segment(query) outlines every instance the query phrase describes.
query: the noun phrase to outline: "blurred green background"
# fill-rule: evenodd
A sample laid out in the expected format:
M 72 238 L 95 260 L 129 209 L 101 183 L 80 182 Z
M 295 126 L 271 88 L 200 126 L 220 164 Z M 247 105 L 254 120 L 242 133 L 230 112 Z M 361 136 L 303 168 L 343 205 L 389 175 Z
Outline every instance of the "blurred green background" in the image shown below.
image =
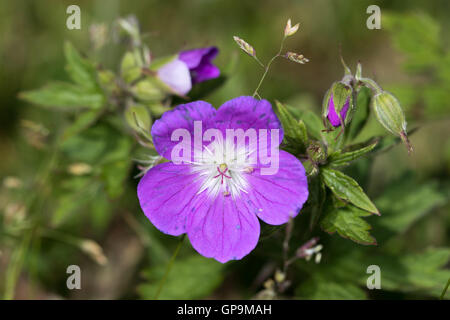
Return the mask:
M 287 18 L 300 23 L 300 31 L 285 42 L 288 50 L 304 54 L 311 61 L 305 65 L 296 65 L 282 59 L 276 61 L 260 91 L 261 95 L 272 102 L 277 99 L 299 109 L 312 110 L 319 114 L 324 92 L 344 74 L 339 59 L 339 46 L 348 65 L 353 69 L 360 60 L 365 73 L 398 97 L 407 115 L 408 129 L 419 128 L 409 137 L 416 150 L 410 157 L 401 144 L 390 151 L 348 169 L 375 201 L 383 216 L 369 218 L 379 245 L 375 248 L 360 246 L 345 239 L 320 233 L 324 247 L 324 256 L 320 265 L 301 261 L 292 272 L 295 284 L 287 296 L 301 298 L 434 298 L 439 296 L 449 276 L 448 263 L 450 240 L 450 179 L 450 56 L 449 45 L 450 3 L 444 0 L 438 1 L 223 1 L 213 0 L 133 1 L 101 0 L 76 2 L 81 8 L 82 30 L 68 30 L 66 8 L 74 1 L 0 1 L 0 155 L 0 177 L 2 181 L 0 203 L 2 227 L 0 237 L 0 288 L 18 298 L 151 298 L 177 240 L 156 231 L 141 213 L 135 193 L 134 165 L 117 184 L 123 189 L 105 196 L 102 192 L 108 180 L 96 180 L 96 184 L 68 177 L 67 166 L 84 160 L 100 161 L 102 147 L 130 156 L 132 146 L 119 135 L 108 134 L 108 145 L 102 144 L 102 132 L 94 132 L 88 148 L 101 153 L 77 158 L 77 154 L 86 144 L 76 141 L 66 148 L 64 157 L 49 177 L 58 188 L 33 184 L 52 159 L 49 140 L 71 120 L 67 114 L 39 108 L 17 98 L 19 92 L 40 87 L 52 80 L 67 80 L 62 44 L 69 39 L 81 52 L 98 60 L 104 67 L 117 71 L 124 48 L 117 44 L 108 44 L 96 52 L 90 42 L 89 25 L 103 23 L 109 26 L 118 18 L 133 14 L 138 18 L 145 42 L 156 57 L 172 54 L 184 49 L 215 45 L 221 50 L 215 64 L 230 76 L 225 85 L 205 98 L 216 107 L 232 97 L 252 94 L 261 76 L 261 70 L 253 60 L 240 52 L 232 38 L 235 34 L 252 44 L 261 60 L 266 61 L 276 53 Z M 278 233 L 268 245 L 261 244 L 245 261 L 231 263 L 224 266 L 195 254 L 189 245 L 185 245 L 161 298 L 251 298 L 262 289 L 262 282 L 270 275 L 280 258 L 276 253 L 284 235 Z M 381 265 L 383 291 L 365 290 L 365 268 L 375 262 Z M 70 264 L 80 265 L 83 271 L 82 290 L 70 291 L 65 288 L 66 268 Z M 381 6 L 382 30 L 366 29 L 367 8 L 371 3 Z M 47 227 L 27 238 L 19 231 L 24 229 L 31 210 L 41 212 L 38 220 Z M 385 132 L 372 116 L 359 140 Z M 79 243 L 91 238 L 102 247 L 85 249 Z M 25 205 L 31 197 L 39 197 L 40 192 L 47 194 L 30 208 Z M 273 249 L 274 254 L 265 256 L 265 249 Z M 302 224 L 300 215 L 295 223 Z

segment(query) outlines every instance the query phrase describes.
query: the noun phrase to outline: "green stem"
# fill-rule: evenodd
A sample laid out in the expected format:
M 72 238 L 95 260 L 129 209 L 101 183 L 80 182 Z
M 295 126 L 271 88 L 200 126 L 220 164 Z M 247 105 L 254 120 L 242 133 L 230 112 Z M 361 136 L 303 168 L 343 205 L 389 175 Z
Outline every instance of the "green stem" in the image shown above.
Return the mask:
M 445 287 L 440 297 L 440 300 L 443 300 L 447 290 L 450 285 L 450 278 L 449 278 Z
M 280 48 L 277 54 L 274 56 L 272 58 L 267 65 L 266 67 L 265 65 L 265 70 L 253 94 L 253 97 L 258 96 L 259 97 L 258 91 L 264 80 L 268 72 L 271 65 L 276 58 L 280 56 L 283 49 L 284 42 L 286 38 L 287 37 L 283 37 L 283 39 L 281 42 Z M 263 66 L 264 66 L 261 62 L 260 64 Z M 258 61 L 259 63 L 259 60 Z
M 159 285 L 155 295 L 153 299 L 158 300 L 158 298 L 166 281 L 175 260 L 181 248 L 184 239 L 186 234 L 183 234 L 169 262 L 164 275 Z

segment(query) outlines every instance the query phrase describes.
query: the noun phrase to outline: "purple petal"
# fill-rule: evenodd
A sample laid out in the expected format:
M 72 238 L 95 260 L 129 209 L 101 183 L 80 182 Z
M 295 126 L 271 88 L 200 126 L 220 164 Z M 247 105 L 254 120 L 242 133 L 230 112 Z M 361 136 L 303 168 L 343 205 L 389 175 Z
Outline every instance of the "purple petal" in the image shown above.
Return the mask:
M 191 70 L 191 75 L 193 80 L 193 84 L 201 82 L 219 77 L 220 73 L 220 69 L 214 65 L 210 63 L 205 63 L 203 64 L 202 64 L 196 68 Z
M 308 185 L 304 167 L 296 157 L 284 151 L 280 150 L 279 157 L 279 168 L 277 173 L 273 175 L 261 175 L 260 168 L 256 168 L 253 172 L 246 175 L 247 180 L 250 186 L 247 194 L 243 194 L 242 198 L 256 215 L 265 222 L 272 225 L 279 225 L 288 222 L 289 217 L 295 217 L 298 213 L 308 198 Z
M 202 48 L 190 50 L 188 50 L 180 52 L 179 57 L 180 60 L 186 63 L 189 69 L 193 69 L 199 66 L 203 59 L 210 61 L 214 59 L 218 53 L 218 49 L 215 47 L 209 47 L 207 48 Z
M 334 106 L 333 95 L 331 94 L 329 102 L 329 109 L 328 114 L 327 116 L 331 124 L 335 127 L 339 127 L 341 124 L 341 122 L 337 113 Z M 348 98 L 340 113 L 341 118 L 344 122 L 349 106 L 349 99 Z
M 196 197 L 196 194 L 200 186 L 198 175 L 191 172 L 190 166 L 186 165 L 178 165 L 168 162 L 156 166 L 148 171 L 138 184 L 137 192 L 140 205 L 145 214 L 155 227 L 165 233 L 176 236 L 185 233 L 188 214 L 192 209 L 192 204 Z
M 215 198 L 208 198 L 206 194 L 202 193 L 196 200 L 193 210 L 189 216 L 187 227 L 187 234 L 194 249 L 204 256 L 216 259 L 218 261 L 224 263 L 230 260 L 240 260 L 255 248 L 259 239 L 260 229 L 260 224 L 255 214 L 249 211 L 248 207 L 241 201 L 235 201 L 230 197 L 219 196 Z
M 192 86 L 192 82 L 190 72 L 187 65 L 182 61 L 178 59 L 174 59 L 174 60 L 166 64 L 159 69 L 157 73 L 160 80 L 164 82 L 168 86 L 179 95 L 185 95 L 191 90 Z
M 191 136 L 191 146 L 194 147 L 194 121 L 202 121 L 203 132 L 212 126 L 216 111 L 210 104 L 203 101 L 198 101 L 190 103 L 177 106 L 172 110 L 165 112 L 159 120 L 156 120 L 152 127 L 151 132 L 156 150 L 160 155 L 170 160 L 173 147 L 178 144 L 178 141 L 172 141 L 171 138 L 173 131 L 177 129 L 187 129 Z
M 250 128 L 257 130 L 262 129 L 268 129 L 268 135 L 270 138 L 270 130 L 275 129 L 279 130 L 279 145 L 283 139 L 283 129 L 279 120 L 273 110 L 270 103 L 266 99 L 259 100 L 249 96 L 242 96 L 225 102 L 218 110 L 216 116 L 216 120 L 217 126 L 223 130 L 228 128 L 235 129 L 242 128 L 244 131 Z
M 197 83 L 218 77 L 220 75 L 220 71 L 217 67 L 212 64 L 212 60 L 216 57 L 218 53 L 218 49 L 215 47 L 207 47 L 209 48 L 204 48 L 182 51 L 179 55 L 180 60 L 186 63 L 191 72 L 192 80 L 193 84 Z

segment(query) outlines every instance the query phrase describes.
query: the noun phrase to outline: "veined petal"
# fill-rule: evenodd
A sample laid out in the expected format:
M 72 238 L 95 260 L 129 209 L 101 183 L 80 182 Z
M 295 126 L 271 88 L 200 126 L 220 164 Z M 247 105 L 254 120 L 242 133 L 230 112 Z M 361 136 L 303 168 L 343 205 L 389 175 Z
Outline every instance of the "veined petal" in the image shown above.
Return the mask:
M 213 198 L 208 197 L 204 191 L 196 199 L 188 219 L 187 230 L 187 234 L 194 249 L 204 256 L 216 259 L 218 261 L 224 263 L 230 260 L 240 260 L 255 248 L 259 239 L 260 229 L 260 224 L 255 214 L 249 211 L 248 207 L 240 201 L 234 200 L 230 197 L 220 196 Z
M 177 129 L 187 129 L 190 135 L 192 151 L 193 153 L 194 141 L 194 121 L 202 121 L 202 125 L 203 131 L 210 127 L 211 127 L 216 111 L 210 104 L 203 101 L 198 101 L 190 103 L 177 106 L 172 110 L 165 112 L 159 120 L 156 120 L 152 127 L 151 132 L 156 150 L 161 155 L 167 159 L 171 160 L 171 154 L 172 150 L 180 141 L 171 141 L 172 133 Z
M 280 149 L 279 154 L 279 168 L 277 173 L 273 175 L 261 175 L 261 167 L 255 168 L 253 172 L 246 174 L 245 178 L 249 184 L 248 193 L 242 195 L 242 201 L 246 202 L 252 212 L 265 222 L 272 225 L 279 225 L 288 222 L 289 218 L 296 216 L 308 198 L 308 188 L 307 179 L 304 168 L 300 161 L 294 156 Z
M 270 130 L 275 129 L 279 130 L 279 145 L 283 139 L 283 130 L 280 122 L 273 110 L 270 103 L 266 99 L 259 100 L 249 96 L 243 96 L 225 102 L 218 110 L 215 119 L 219 128 L 225 129 L 235 129 L 242 128 L 244 131 L 250 128 L 257 130 L 262 129 L 268 129 L 268 135 L 270 138 Z
M 137 190 L 140 205 L 145 214 L 155 227 L 164 233 L 176 236 L 185 233 L 186 225 L 188 214 L 192 209 L 192 204 L 196 198 L 198 189 L 200 186 L 197 175 L 192 173 L 189 165 L 176 165 L 170 162 L 166 162 L 158 165 L 149 170 L 139 182 Z

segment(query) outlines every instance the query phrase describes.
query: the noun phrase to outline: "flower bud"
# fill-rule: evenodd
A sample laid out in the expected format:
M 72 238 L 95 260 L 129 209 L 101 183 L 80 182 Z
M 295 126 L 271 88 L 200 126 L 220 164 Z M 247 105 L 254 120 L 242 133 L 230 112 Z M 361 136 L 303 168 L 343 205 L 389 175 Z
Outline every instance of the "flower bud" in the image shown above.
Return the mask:
M 318 142 L 316 141 L 311 141 L 307 149 L 307 154 L 310 160 L 317 164 L 321 164 L 325 162 L 326 158 L 326 153 L 323 146 Z
M 291 19 L 290 18 L 287 22 L 284 32 L 284 36 L 287 37 L 292 35 L 296 33 L 299 27 L 299 23 L 298 23 L 292 27 L 291 23 Z
M 348 117 L 348 113 L 349 109 L 353 107 L 352 94 L 352 88 L 348 86 L 342 82 L 335 82 L 332 87 L 328 90 L 323 103 L 323 107 L 322 116 L 325 124 L 330 123 L 334 127 L 338 127 L 342 125 L 346 125 L 350 121 L 350 117 Z
M 383 91 L 374 95 L 372 102 L 373 109 L 378 120 L 386 130 L 395 135 L 400 136 L 403 141 L 406 145 L 410 154 L 412 151 L 412 147 L 407 137 L 406 130 L 406 122 L 404 113 L 397 99 L 391 94 L 385 91 Z

